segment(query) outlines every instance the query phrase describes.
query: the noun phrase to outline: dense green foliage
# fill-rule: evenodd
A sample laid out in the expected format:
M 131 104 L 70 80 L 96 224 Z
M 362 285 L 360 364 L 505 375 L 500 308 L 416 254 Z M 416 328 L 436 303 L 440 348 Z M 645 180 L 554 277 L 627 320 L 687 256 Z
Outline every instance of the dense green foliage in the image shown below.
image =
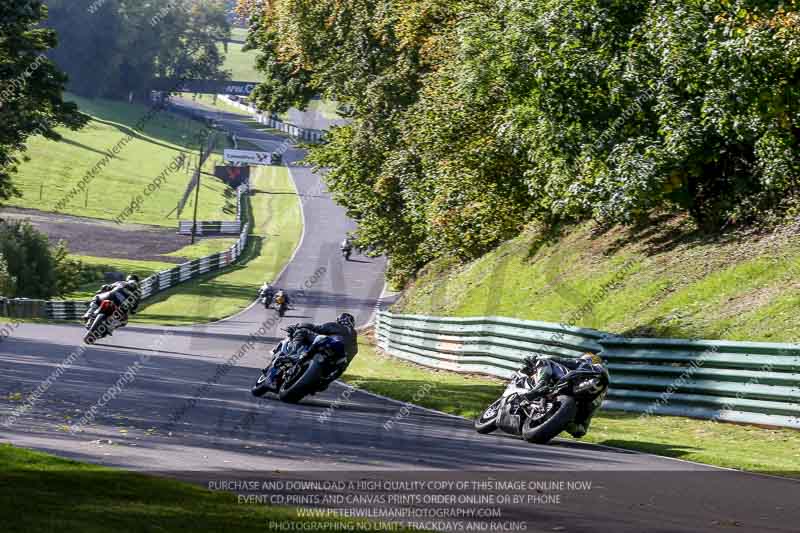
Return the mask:
M 260 50 L 259 68 L 268 78 L 256 94 L 262 107 L 277 111 L 307 103 L 310 96 L 319 92 L 352 108 L 352 123 L 329 134 L 329 143 L 313 151 L 310 161 L 331 168 L 327 181 L 336 198 L 359 223 L 359 239 L 391 257 L 390 276 L 401 281 L 434 257 L 474 258 L 516 234 L 530 220 L 596 219 L 609 222 L 636 222 L 656 209 L 685 210 L 703 227 L 713 228 L 795 210 L 800 170 L 796 153 L 800 139 L 800 24 L 797 1 L 737 0 L 522 0 L 494 2 L 475 0 L 275 0 L 260 2 L 242 0 L 239 8 L 251 15 L 250 45 Z
M 68 258 L 66 248 L 61 244 L 52 249 L 46 236 L 37 230 L 27 222 L 5 222 L 0 222 L 0 286 L 3 290 L 2 296 L 11 297 L 48 298 L 74 290 L 78 282 L 77 275 L 80 269 L 80 263 Z
M 138 0 L 47 0 L 50 13 L 47 24 L 58 32 L 61 45 L 52 53 L 55 62 L 69 74 L 71 91 L 83 96 L 96 97 L 127 98 L 131 92 L 140 98 L 144 97 L 152 79 L 157 77 L 178 78 L 218 79 L 226 76 L 221 70 L 224 59 L 217 42 L 229 38 L 228 6 L 221 0 L 175 0 L 155 2 L 142 2 Z
M 54 128 L 61 125 L 76 129 L 85 124 L 85 117 L 80 114 L 74 104 L 63 102 L 62 95 L 65 77 L 45 55 L 56 43 L 55 32 L 38 27 L 48 12 L 40 0 L 0 0 L 0 200 L 5 200 L 18 193 L 11 181 L 11 177 L 20 161 L 20 154 L 24 152 L 26 139 L 34 135 L 42 135 L 50 139 L 60 139 Z

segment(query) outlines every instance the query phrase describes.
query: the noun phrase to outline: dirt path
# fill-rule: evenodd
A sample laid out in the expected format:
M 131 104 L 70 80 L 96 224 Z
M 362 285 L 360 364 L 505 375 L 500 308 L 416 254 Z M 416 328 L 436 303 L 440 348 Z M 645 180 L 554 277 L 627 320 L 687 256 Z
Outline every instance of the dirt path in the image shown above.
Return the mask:
M 186 262 L 186 258 L 163 255 L 175 251 L 190 244 L 191 237 L 177 234 L 175 229 L 133 224 L 117 224 L 113 222 L 96 219 L 17 208 L 3 208 L 0 212 L 0 219 L 11 220 L 27 220 L 37 229 L 46 234 L 53 244 L 61 240 L 66 242 L 70 252 L 74 254 L 100 257 L 159 261 L 173 263 Z

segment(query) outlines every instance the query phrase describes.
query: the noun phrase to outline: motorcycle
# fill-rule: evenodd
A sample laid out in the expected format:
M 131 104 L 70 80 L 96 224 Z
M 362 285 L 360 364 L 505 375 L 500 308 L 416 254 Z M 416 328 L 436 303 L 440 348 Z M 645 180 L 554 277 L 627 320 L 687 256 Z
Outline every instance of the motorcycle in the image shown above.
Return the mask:
M 259 398 L 269 392 L 277 393 L 280 400 L 287 403 L 297 403 L 306 396 L 315 394 L 323 391 L 344 373 L 350 362 L 345 349 L 345 345 L 340 338 L 318 334 L 305 352 L 297 354 L 290 353 L 291 348 L 290 339 L 286 339 L 279 344 L 273 352 L 275 356 L 269 366 L 262 371 L 250 393 Z
M 110 334 L 120 323 L 117 319 L 118 312 L 119 307 L 111 300 L 103 300 L 98 304 L 93 302 L 87 314 L 86 326 L 87 332 L 84 338 L 84 342 L 90 345 L 94 344 L 97 340 L 104 338 Z
M 556 377 L 548 385 L 531 395 L 534 385 L 533 378 L 519 370 L 515 373 L 501 397 L 490 405 L 476 420 L 474 425 L 477 432 L 487 434 L 499 429 L 511 434 L 520 435 L 530 443 L 545 444 L 573 424 L 586 423 L 601 404 L 607 393 L 610 380 L 608 372 L 602 365 L 584 365 L 573 371 L 554 361 L 547 361 L 546 364 L 554 365 L 552 375 Z
M 260 295 L 261 302 L 265 309 L 269 309 L 271 307 L 273 299 L 273 294 L 269 292 L 261 292 Z
M 286 312 L 289 307 L 287 299 L 284 295 L 275 295 L 274 302 L 276 306 L 277 313 L 280 317 L 284 317 Z
M 346 261 L 349 261 L 352 253 L 352 248 L 350 247 L 342 247 L 341 249 L 342 255 Z

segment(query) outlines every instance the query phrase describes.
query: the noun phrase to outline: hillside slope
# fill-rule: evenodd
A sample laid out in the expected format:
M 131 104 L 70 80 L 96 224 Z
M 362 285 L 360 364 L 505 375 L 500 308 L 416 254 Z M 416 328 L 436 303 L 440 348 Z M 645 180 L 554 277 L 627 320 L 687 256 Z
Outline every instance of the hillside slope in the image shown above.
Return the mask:
M 393 308 L 394 312 L 458 316 L 494 315 L 563 323 L 627 335 L 669 337 L 795 342 L 800 334 L 800 222 L 768 232 L 738 231 L 712 237 L 693 229 L 685 217 L 664 216 L 645 227 L 600 229 L 592 223 L 565 228 L 558 232 L 545 233 L 534 227 L 470 264 L 461 265 L 452 260 L 441 260 L 428 265 Z
M 28 142 L 30 160 L 20 165 L 13 181 L 23 196 L 9 199 L 6 205 L 109 220 L 119 218 L 145 188 L 161 176 L 162 185 L 144 199 L 137 211 L 125 216 L 124 222 L 138 223 L 174 227 L 178 219 L 173 211 L 186 188 L 190 175 L 186 168 L 174 171 L 175 161 L 184 153 L 190 166 L 197 164 L 198 135 L 205 127 L 200 123 L 166 111 L 153 112 L 151 106 L 102 99 L 90 100 L 71 95 L 67 98 L 78 103 L 80 110 L 92 117 L 86 128 L 76 132 L 60 129 L 64 139 L 58 143 L 38 136 Z M 219 180 L 203 179 L 197 216 L 201 220 L 233 220 L 236 215 L 235 196 L 230 188 Z M 213 170 L 212 164 L 219 161 L 227 139 L 218 142 L 216 153 L 206 162 L 206 171 Z M 78 192 L 77 186 L 95 167 L 98 171 L 88 182 L 88 193 Z M 192 217 L 194 198 L 192 194 L 184 210 L 182 218 Z M 119 148 L 117 154 L 105 164 L 100 164 L 114 148 Z M 66 205 L 58 206 L 65 198 Z

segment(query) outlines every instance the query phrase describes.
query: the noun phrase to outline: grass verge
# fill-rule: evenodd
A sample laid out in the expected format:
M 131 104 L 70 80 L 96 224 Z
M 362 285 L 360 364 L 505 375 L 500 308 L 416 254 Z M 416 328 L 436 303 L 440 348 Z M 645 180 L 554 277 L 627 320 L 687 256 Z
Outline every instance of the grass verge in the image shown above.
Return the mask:
M 247 36 L 247 30 L 242 28 L 234 28 L 232 32 L 232 37 L 233 41 L 228 43 L 226 54 L 224 47 L 221 42 L 219 46 L 221 53 L 225 53 L 225 62 L 222 68 L 231 72 L 231 79 L 235 81 L 258 82 L 265 76 L 257 71 L 255 65 L 258 54 L 258 50 L 243 51 L 244 42 Z
M 158 177 L 182 154 L 187 154 L 187 163 L 195 166 L 198 152 L 197 135 L 204 128 L 200 123 L 165 111 L 158 112 L 138 131 L 133 129 L 149 112 L 149 106 L 109 100 L 91 100 L 70 96 L 70 100 L 77 102 L 81 110 L 93 118 L 82 131 L 59 130 L 64 137 L 59 143 L 36 136 L 28 144 L 30 160 L 21 164 L 13 182 L 23 195 L 9 200 L 7 205 L 53 211 L 57 205 L 109 151 L 130 135 L 134 137 L 88 182 L 87 193 L 78 193 L 58 212 L 109 220 L 113 220 Z M 140 210 L 125 218 L 126 222 L 174 227 L 178 218 L 173 211 L 191 176 L 185 168 L 164 175 L 165 180 L 160 189 L 145 197 Z M 225 194 L 227 186 L 218 180 L 205 180 L 198 214 L 199 220 L 233 220 L 235 216 L 235 195 Z M 218 155 L 212 156 L 206 165 L 206 170 L 212 170 L 213 161 L 219 161 L 227 140 L 222 138 L 217 147 Z M 193 212 L 193 194 L 184 211 L 184 216 Z
M 259 505 L 239 505 L 235 493 L 213 492 L 191 484 L 72 461 L 7 445 L 0 445 L 0 514 L 3 518 L 2 530 L 7 533 L 56 532 L 105 533 L 109 531 L 167 531 L 171 532 L 278 531 L 284 526 L 299 531 L 313 531 L 312 519 L 298 518 L 296 509 Z M 364 524 L 342 519 L 325 518 L 333 531 L 359 531 Z
M 589 433 L 581 441 L 640 451 L 712 465 L 749 471 L 800 478 L 800 432 L 787 429 L 774 429 L 722 423 L 678 417 L 652 416 L 647 420 L 636 414 L 602 411 L 594 417 Z M 369 342 L 361 341 L 359 354 L 343 376 L 344 381 L 362 389 L 406 402 L 413 402 L 421 406 L 472 419 L 501 394 L 506 383 L 496 379 L 425 368 L 381 353 Z M 564 433 L 565 438 L 575 440 Z
M 765 233 L 739 231 L 710 236 L 694 229 L 685 217 L 664 216 L 643 227 L 602 229 L 588 223 L 547 233 L 535 227 L 471 263 L 461 265 L 452 260 L 435 261 L 423 271 L 394 308 L 396 312 L 456 316 L 503 316 L 559 323 L 577 318 L 576 325 L 629 336 L 695 338 L 783 342 L 797 342 L 800 329 L 800 228 L 796 224 Z
M 286 167 L 259 167 L 251 178 L 254 193 L 250 198 L 251 231 L 248 246 L 239 262 L 220 273 L 212 273 L 184 283 L 157 295 L 145 302 L 145 307 L 134 317 L 134 322 L 170 325 L 185 325 L 215 321 L 234 314 L 252 303 L 263 281 L 274 280 L 290 259 L 299 243 L 302 232 L 302 219 L 299 202 L 293 182 Z

